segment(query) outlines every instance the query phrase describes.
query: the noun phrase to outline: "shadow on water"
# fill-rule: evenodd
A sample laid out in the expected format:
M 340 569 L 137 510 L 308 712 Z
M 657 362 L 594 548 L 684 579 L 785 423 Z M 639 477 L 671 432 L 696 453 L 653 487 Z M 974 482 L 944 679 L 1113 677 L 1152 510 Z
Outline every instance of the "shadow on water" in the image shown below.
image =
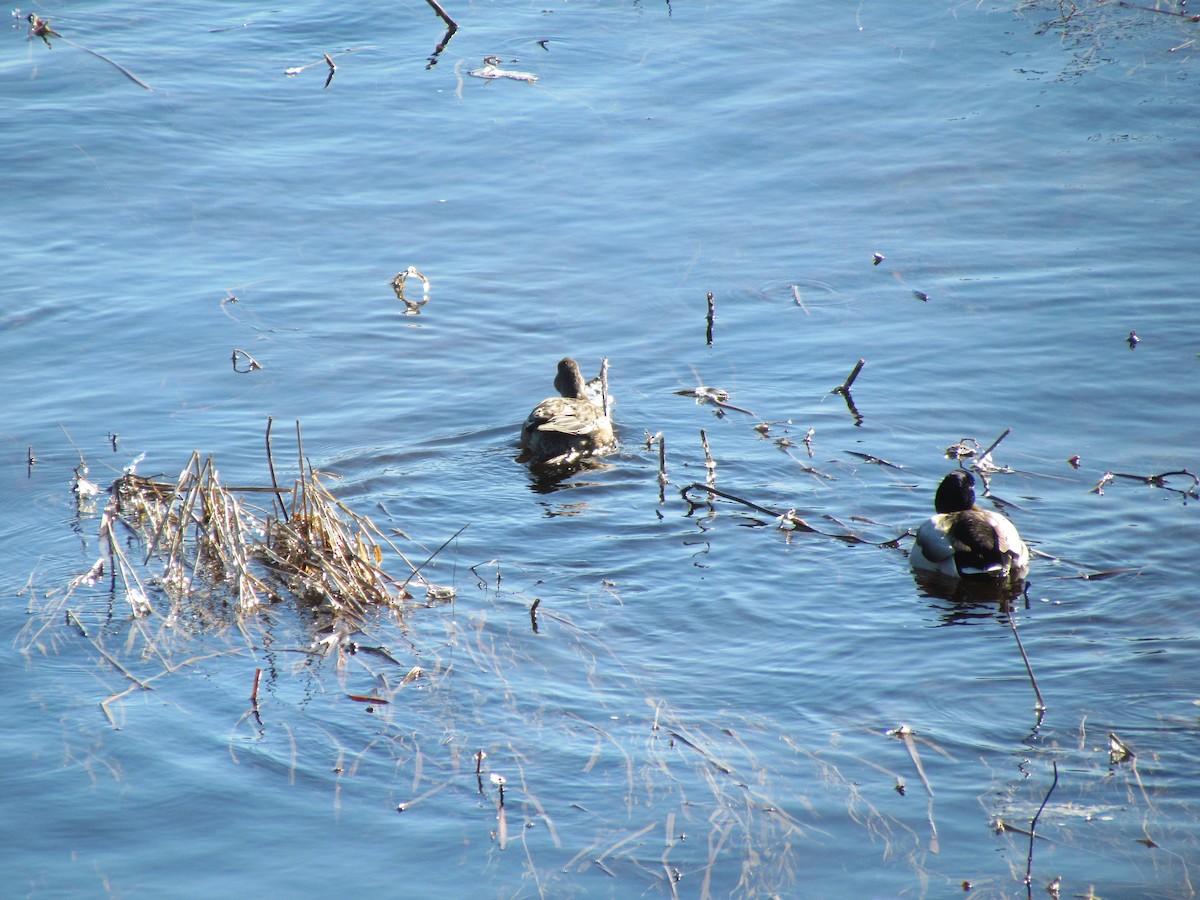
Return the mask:
M 529 464 L 527 473 L 530 490 L 538 494 L 549 494 L 564 490 L 597 485 L 598 482 L 590 480 L 573 480 L 578 476 L 605 471 L 612 468 L 612 464 L 595 457 L 582 457 L 567 463 Z
M 1008 623 L 1010 613 L 1023 602 L 1027 609 L 1026 582 L 955 579 L 935 572 L 912 571 L 913 579 L 922 598 L 938 601 L 930 604 L 937 612 L 941 625 L 956 625 L 971 624 L 988 618 L 1004 624 Z

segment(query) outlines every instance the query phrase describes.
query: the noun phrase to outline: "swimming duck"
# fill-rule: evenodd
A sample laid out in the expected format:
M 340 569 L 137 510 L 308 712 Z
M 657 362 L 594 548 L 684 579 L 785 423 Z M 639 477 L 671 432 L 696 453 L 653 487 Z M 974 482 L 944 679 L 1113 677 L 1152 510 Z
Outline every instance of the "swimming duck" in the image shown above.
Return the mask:
M 613 401 L 607 394 L 604 366 L 599 377 L 586 384 L 576 360 L 566 356 L 558 364 L 554 385 L 560 396 L 545 399 L 533 409 L 521 428 L 520 443 L 527 460 L 537 463 L 555 463 L 568 462 L 585 455 L 592 455 L 609 450 L 616 441 L 608 413 Z
M 964 469 L 948 473 L 939 486 L 935 496 L 936 514 L 920 526 L 909 558 L 913 568 L 929 570 L 954 578 L 1017 578 L 1023 576 L 1028 567 L 1029 551 L 1012 522 L 998 512 L 983 509 L 975 504 L 974 477 Z

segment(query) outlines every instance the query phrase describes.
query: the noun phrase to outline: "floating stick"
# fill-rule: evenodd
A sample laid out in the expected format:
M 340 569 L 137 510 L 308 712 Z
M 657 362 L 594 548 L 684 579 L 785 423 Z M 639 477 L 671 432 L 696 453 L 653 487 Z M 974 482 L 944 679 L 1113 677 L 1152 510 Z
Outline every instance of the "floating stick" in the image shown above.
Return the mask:
M 707 473 L 706 478 L 706 482 L 710 487 L 715 483 L 716 462 L 712 456 L 705 429 L 701 429 L 700 432 L 701 441 L 705 456 L 705 464 Z
M 1058 783 L 1058 775 L 1057 762 L 1052 759 L 1053 773 L 1053 781 L 1042 802 L 1031 821 L 1029 836 L 1029 848 L 1027 858 L 1027 867 L 1025 877 L 1025 885 L 1030 888 L 1032 881 L 1032 869 L 1034 841 L 1036 834 L 1036 825 L 1041 814 L 1048 802 Z
M 892 463 L 884 459 L 868 454 L 856 451 L 844 451 L 849 454 L 861 458 L 866 462 L 896 469 L 901 471 L 905 468 L 903 465 Z
M 811 315 L 811 314 L 803 302 L 801 298 L 800 290 L 798 285 L 792 285 L 793 296 L 796 303 L 802 309 L 806 315 Z
M 247 352 L 239 348 L 234 348 L 232 355 L 232 366 L 235 373 L 243 374 L 262 369 L 262 366 Z M 248 362 L 248 367 L 244 369 L 238 369 L 239 357 L 244 357 Z
M 51 46 L 49 36 L 57 37 L 69 44 L 111 65 L 132 81 L 150 92 L 154 92 L 154 89 L 131 73 L 130 71 L 106 56 L 63 36 L 52 28 L 49 21 L 31 13 L 26 17 L 30 27 L 30 34 L 41 38 L 47 46 Z
M 1135 9 L 1177 16 L 1184 18 L 1187 22 L 1200 22 L 1200 15 L 1195 15 L 1184 12 L 1172 10 L 1156 8 L 1125 2 L 1125 0 L 1119 0 L 1118 5 L 1125 8 Z
M 253 705 L 257 706 L 257 700 L 260 681 L 262 673 L 262 668 L 256 668 L 253 683 L 252 691 L 250 696 L 250 700 Z
M 413 568 L 412 574 L 402 583 L 401 588 L 405 588 L 412 579 L 418 574 L 421 569 L 435 558 L 440 552 L 460 535 L 470 524 L 469 522 L 461 527 L 445 541 L 419 565 Z
M 669 481 L 666 469 L 665 442 L 665 437 L 660 432 L 659 437 L 659 473 L 658 477 L 660 489 L 660 504 L 665 502 L 665 488 Z
M 457 24 L 449 15 L 441 5 L 435 0 L 427 0 L 427 2 L 435 12 L 446 24 L 448 28 L 447 38 L 455 32 L 458 28 Z
M 66 614 L 68 623 L 73 621 L 82 634 L 104 659 L 141 690 L 148 691 L 153 690 L 153 688 L 133 674 L 110 654 L 106 651 L 87 633 L 79 619 L 72 609 L 67 609 Z
M 265 440 L 266 444 L 267 460 L 272 484 L 275 490 L 274 500 L 278 507 L 285 523 L 288 521 L 288 514 L 285 503 L 283 503 L 275 471 L 271 442 L 271 431 L 273 423 L 273 417 L 269 416 L 267 424 Z
M 987 458 L 990 454 L 1011 432 L 1011 427 L 1005 429 L 1003 433 L 993 441 L 991 445 L 979 455 L 979 460 L 981 461 Z
M 63 36 L 52 28 L 49 21 L 31 13 L 27 17 L 30 27 L 30 34 L 41 38 L 47 46 L 51 46 L 49 39 L 50 36 L 58 37 L 65 42 L 95 57 L 112 66 L 132 81 L 150 92 L 155 90 L 137 77 L 130 71 L 106 56 Z
M 707 315 L 706 342 L 710 347 L 713 343 L 713 337 L 715 310 L 714 296 L 712 292 L 707 292 Z
M 854 368 L 843 384 L 830 391 L 830 393 L 846 395 L 848 398 L 850 389 L 854 382 L 865 365 L 865 359 L 859 359 Z
M 1036 698 L 1036 703 L 1034 708 L 1040 718 L 1047 708 L 1037 683 L 1029 660 L 1018 633 L 1015 621 L 1010 609 L 1008 613 L 1009 624 L 1024 662 L 1034 690 Z

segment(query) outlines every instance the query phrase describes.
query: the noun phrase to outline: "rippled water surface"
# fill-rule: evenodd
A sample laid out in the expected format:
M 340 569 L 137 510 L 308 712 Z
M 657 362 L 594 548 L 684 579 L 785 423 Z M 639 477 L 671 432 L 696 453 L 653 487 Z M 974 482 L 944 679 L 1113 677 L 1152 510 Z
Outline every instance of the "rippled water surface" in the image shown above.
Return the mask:
M 35 9 L 60 33 L 49 48 L 16 16 L 0 47 L 0 141 L 5 167 L 0 362 L 5 392 L 0 441 L 0 663 L 8 724 L 0 734 L 0 875 L 13 896 L 198 896 L 248 892 L 300 896 L 859 896 L 1042 896 L 1056 878 L 1063 895 L 1191 897 L 1199 876 L 1197 497 L 1189 471 L 1197 472 L 1200 323 L 1195 310 L 1198 25 L 1179 15 L 1113 5 L 899 3 L 445 3 L 460 27 L 451 37 L 424 1 L 348 8 L 303 2 L 249 12 L 224 6 L 80 4 Z M 177 610 L 151 590 L 151 613 L 137 616 L 120 581 L 69 586 L 98 559 L 104 496 L 79 505 L 70 486 L 80 461 L 103 489 L 127 466 L 173 482 L 194 450 L 213 457 L 226 484 L 265 485 L 268 417 L 281 481 L 296 477 L 295 421 L 308 459 L 346 508 L 369 518 L 454 598 L 380 612 L 331 651 L 326 621 L 288 600 L 242 620 L 212 607 Z M 915 581 L 900 537 L 928 516 L 953 443 L 993 443 L 992 493 L 1037 551 L 1027 594 L 1012 605 Z M 516 430 L 569 353 L 591 374 L 608 357 L 621 450 L 558 481 L 517 463 Z M 429 277 L 428 301 L 410 315 L 388 282 L 411 265 Z M 487 56 L 537 81 L 472 77 Z M 702 385 L 729 392 L 727 409 L 680 394 Z M 829 393 L 865 360 L 848 398 Z M 134 568 L 147 545 L 122 530 Z M 680 489 L 710 477 L 724 496 Z M 816 531 L 778 527 L 788 509 Z M 1110 733 L 1136 755 L 1116 761 Z M 658 433 L 670 484 L 660 491 Z M 706 293 L 717 313 L 706 342 Z

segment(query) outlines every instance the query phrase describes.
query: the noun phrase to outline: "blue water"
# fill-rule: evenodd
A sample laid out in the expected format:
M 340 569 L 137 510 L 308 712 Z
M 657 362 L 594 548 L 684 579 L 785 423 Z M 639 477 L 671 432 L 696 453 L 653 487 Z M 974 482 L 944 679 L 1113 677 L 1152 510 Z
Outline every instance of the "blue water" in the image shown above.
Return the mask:
M 1200 635 L 1193 609 L 1198 505 L 1182 475 L 1159 487 L 1119 478 L 1094 493 L 1104 473 L 1200 472 L 1195 396 L 1200 342 L 1194 299 L 1195 24 L 1176 16 L 1103 4 L 1059 22 L 1060 5 L 599 3 L 446 5 L 461 27 L 430 65 L 445 28 L 423 1 L 347 10 L 306 2 L 254 13 L 165 5 L 138 12 L 108 2 L 41 10 L 64 37 L 122 64 L 154 92 L 62 38 L 47 48 L 16 18 L 0 53 L 0 145 L 5 165 L 0 362 L 6 393 L 0 440 L 0 663 L 9 725 L 1 732 L 0 873 L 13 896 L 195 896 L 235 892 L 404 896 L 948 896 L 1022 896 L 1030 839 L 1023 833 L 1040 806 L 1029 891 L 1117 897 L 1193 895 L 1200 848 L 1194 747 Z M 422 561 L 464 526 L 426 571 L 457 598 L 378 614 L 353 640 L 391 653 L 316 653 L 322 623 L 288 603 L 239 624 L 154 597 L 155 613 L 135 619 L 121 591 L 67 586 L 96 560 L 102 500 L 78 509 L 69 484 L 81 457 L 102 488 L 140 455 L 139 473 L 175 479 L 193 450 L 213 455 L 226 484 L 264 484 L 267 417 L 283 479 L 295 477 L 294 421 L 301 421 L 305 453 L 338 497 Z M 924 590 L 890 542 L 929 515 L 946 448 L 966 437 L 988 445 L 1007 428 L 991 488 L 1040 557 L 1014 618 L 1047 708 L 1042 718 L 1008 619 L 996 603 L 959 601 Z M 515 461 L 518 423 L 552 388 L 555 361 L 568 353 L 590 374 L 608 356 L 622 451 L 560 483 L 541 482 Z M 720 490 L 867 544 L 778 529 L 773 517 L 727 499 L 692 508 L 678 491 L 705 478 L 704 429 Z M 388 282 L 411 264 L 430 278 L 429 302 L 408 316 Z M 701 384 L 727 390 L 741 414 L 675 394 Z M 537 84 L 468 75 L 492 54 Z M 669 485 L 661 502 L 649 433 L 664 434 Z M 852 413 L 836 388 L 862 358 Z M 1135 760 L 1110 764 L 1109 731 L 1135 750 Z M 705 344 L 705 294 L 716 301 L 713 345 Z M 256 668 L 264 671 L 257 718 L 248 700 Z M 234 347 L 263 368 L 235 374 Z

